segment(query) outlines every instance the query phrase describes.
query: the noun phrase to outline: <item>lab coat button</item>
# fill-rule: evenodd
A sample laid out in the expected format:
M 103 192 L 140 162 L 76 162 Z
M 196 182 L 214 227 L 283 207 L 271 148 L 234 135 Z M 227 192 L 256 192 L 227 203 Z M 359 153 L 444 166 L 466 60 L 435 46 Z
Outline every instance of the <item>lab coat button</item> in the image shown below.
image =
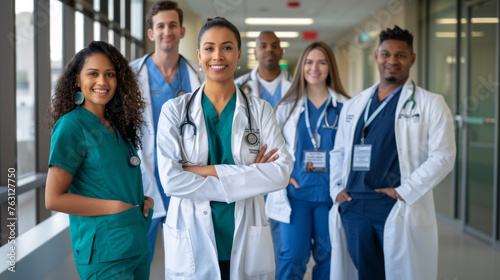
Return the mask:
M 206 215 L 209 213 L 206 211 L 204 211 L 203 214 Z
M 232 254 L 236 254 L 236 250 L 234 250 L 233 249 Z

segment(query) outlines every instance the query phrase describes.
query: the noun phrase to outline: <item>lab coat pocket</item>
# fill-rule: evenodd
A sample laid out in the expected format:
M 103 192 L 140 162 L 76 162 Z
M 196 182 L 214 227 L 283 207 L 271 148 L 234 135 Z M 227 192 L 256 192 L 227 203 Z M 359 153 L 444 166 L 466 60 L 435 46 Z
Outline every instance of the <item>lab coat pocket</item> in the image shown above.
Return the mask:
M 149 253 L 150 249 L 149 240 L 147 234 L 146 223 L 140 207 L 133 207 L 133 208 L 113 215 L 103 216 L 104 220 L 104 227 L 97 230 L 101 232 L 100 236 L 103 241 L 98 248 L 103 248 L 99 253 L 99 261 L 103 262 L 114 261 L 138 255 Z
M 175 276 L 192 277 L 196 270 L 191 240 L 188 229 L 173 229 L 164 224 L 164 231 L 165 251 L 168 252 L 165 256 L 165 265 L 167 272 Z
M 275 266 L 272 239 L 269 225 L 264 226 L 249 226 L 247 236 L 245 259 L 245 266 L 244 271 L 246 275 L 253 276 L 270 273 L 275 270 Z

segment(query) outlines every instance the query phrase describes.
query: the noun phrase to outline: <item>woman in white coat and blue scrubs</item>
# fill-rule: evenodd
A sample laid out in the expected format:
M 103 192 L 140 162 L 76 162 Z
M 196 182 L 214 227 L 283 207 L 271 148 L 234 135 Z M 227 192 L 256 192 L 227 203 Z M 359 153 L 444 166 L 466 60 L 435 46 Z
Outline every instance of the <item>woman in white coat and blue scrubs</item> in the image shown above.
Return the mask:
M 158 159 L 161 181 L 171 199 L 164 229 L 165 255 L 165 274 L 167 279 L 274 279 L 275 269 L 271 232 L 265 215 L 263 194 L 283 189 L 288 183 L 292 164 L 271 107 L 268 103 L 256 97 L 243 94 L 234 83 L 234 73 L 241 56 L 241 40 L 237 28 L 225 19 L 217 17 L 206 22 L 199 33 L 197 54 L 202 68 L 206 75 L 206 82 L 196 91 L 169 101 L 163 106 L 159 122 L 158 139 Z M 266 147 L 274 148 L 264 156 Z
M 442 96 L 431 93 L 417 86 L 409 77 L 409 71 L 415 60 L 412 45 L 413 37 L 409 31 L 396 27 L 380 32 L 380 44 L 374 56 L 381 76 L 380 82 L 345 103 L 342 111 L 334 149 L 331 154 L 331 197 L 336 201 L 330 213 L 330 230 L 332 245 L 332 256 L 331 279 L 437 279 L 438 243 L 437 228 L 432 189 L 452 170 L 455 157 L 455 142 L 452 116 Z
M 279 255 L 277 279 L 302 279 L 306 270 L 306 266 L 312 253 L 315 263 L 313 270 L 313 279 L 328 279 L 330 272 L 330 254 L 331 248 L 328 229 L 328 212 L 333 203 L 329 193 L 329 152 L 333 149 L 340 111 L 343 103 L 349 98 L 345 92 L 341 83 L 334 55 L 330 48 L 324 42 L 312 42 L 301 54 L 290 88 L 275 110 L 276 116 L 286 142 L 286 146 L 294 163 L 289 185 L 286 189 L 269 194 L 266 203 L 266 213 L 270 218 L 280 221 L 281 243 L 281 251 Z

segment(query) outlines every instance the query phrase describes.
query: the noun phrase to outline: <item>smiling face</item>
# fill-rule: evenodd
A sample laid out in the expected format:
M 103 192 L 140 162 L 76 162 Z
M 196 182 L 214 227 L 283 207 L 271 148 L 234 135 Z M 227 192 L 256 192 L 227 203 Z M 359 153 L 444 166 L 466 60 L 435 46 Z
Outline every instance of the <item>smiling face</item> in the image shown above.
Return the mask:
M 241 56 L 241 50 L 238 49 L 238 45 L 236 37 L 230 29 L 225 27 L 214 27 L 205 31 L 200 39 L 200 48 L 197 52 L 198 58 L 206 75 L 207 82 L 227 82 L 230 80 L 233 84 L 234 73 Z
M 318 49 L 312 49 L 307 55 L 304 61 L 304 67 L 303 71 L 304 75 L 304 79 L 306 80 L 309 85 L 326 85 L 326 80 L 328 76 L 329 72 L 328 63 L 326 57 L 322 51 Z
M 159 12 L 152 17 L 153 29 L 148 29 L 148 36 L 150 40 L 155 42 L 155 50 L 157 51 L 161 50 L 167 52 L 174 51 L 178 51 L 180 39 L 184 37 L 185 33 L 185 28 L 180 25 L 179 15 L 176 10 L 165 10 Z
M 259 63 L 259 67 L 262 67 L 271 70 L 275 69 L 279 66 L 279 62 L 283 55 L 283 50 L 280 46 L 279 40 L 274 33 L 264 33 L 256 40 L 257 46 L 255 50 L 255 55 Z
M 108 57 L 104 54 L 100 53 L 96 53 L 87 58 L 80 72 L 76 77 L 77 86 L 80 88 L 84 96 L 85 100 L 82 106 L 95 114 L 100 110 L 105 109 L 106 104 L 112 99 L 116 91 L 117 85 L 116 71 L 114 66 Z
M 408 79 L 410 70 L 415 60 L 415 55 L 412 51 L 411 47 L 404 41 L 391 39 L 383 41 L 375 52 L 375 58 L 380 74 L 382 83 L 387 83 L 397 85 L 401 85 Z

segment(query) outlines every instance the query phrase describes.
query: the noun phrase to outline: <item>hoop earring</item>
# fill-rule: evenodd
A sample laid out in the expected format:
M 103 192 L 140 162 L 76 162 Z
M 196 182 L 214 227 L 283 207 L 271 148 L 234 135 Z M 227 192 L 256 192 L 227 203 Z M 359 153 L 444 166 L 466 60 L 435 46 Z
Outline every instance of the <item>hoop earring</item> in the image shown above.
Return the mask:
M 238 70 L 242 68 L 241 67 L 239 64 L 237 67 Z
M 84 100 L 85 100 L 84 96 L 81 91 L 78 91 L 74 93 L 74 100 L 73 100 L 76 105 L 80 105 L 83 104 Z

